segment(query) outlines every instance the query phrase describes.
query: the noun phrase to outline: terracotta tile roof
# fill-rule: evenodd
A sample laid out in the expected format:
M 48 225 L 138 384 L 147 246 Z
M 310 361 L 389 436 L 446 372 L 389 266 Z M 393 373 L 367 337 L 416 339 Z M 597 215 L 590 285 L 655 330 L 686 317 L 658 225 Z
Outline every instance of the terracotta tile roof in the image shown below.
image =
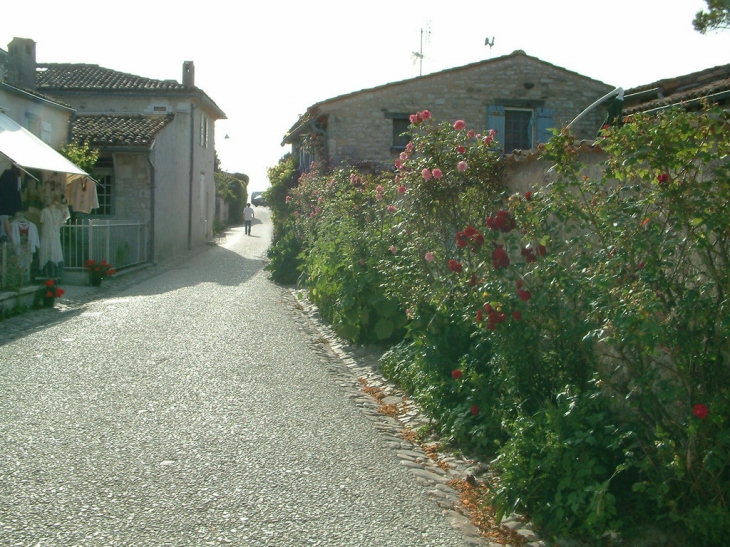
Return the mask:
M 699 100 L 706 97 L 716 101 L 725 100 L 730 96 L 730 64 L 728 64 L 681 76 L 666 79 L 626 90 L 623 114 L 628 115 L 651 110 L 663 108 Z
M 147 92 L 162 91 L 191 91 L 187 87 L 173 80 L 156 80 L 116 71 L 93 64 L 47 63 L 38 63 L 36 77 L 37 89 L 41 91 L 48 91 L 61 89 L 65 91 L 81 90 L 86 91 L 143 91 Z
M 75 142 L 87 142 L 94 147 L 149 147 L 158 133 L 173 121 L 175 114 L 145 116 L 141 115 L 79 115 L 72 124 L 72 137 Z

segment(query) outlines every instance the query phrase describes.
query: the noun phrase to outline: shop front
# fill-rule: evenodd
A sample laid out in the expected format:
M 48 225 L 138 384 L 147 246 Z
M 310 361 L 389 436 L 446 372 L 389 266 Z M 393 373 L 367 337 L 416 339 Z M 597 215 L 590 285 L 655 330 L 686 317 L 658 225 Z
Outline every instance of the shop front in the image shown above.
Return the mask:
M 97 205 L 95 183 L 88 174 L 27 130 L 0 112 L 0 291 L 17 290 L 25 286 L 38 284 L 50 279 L 61 281 L 64 275 L 64 252 L 61 240 L 61 228 L 70 217 L 69 205 L 89 211 Z

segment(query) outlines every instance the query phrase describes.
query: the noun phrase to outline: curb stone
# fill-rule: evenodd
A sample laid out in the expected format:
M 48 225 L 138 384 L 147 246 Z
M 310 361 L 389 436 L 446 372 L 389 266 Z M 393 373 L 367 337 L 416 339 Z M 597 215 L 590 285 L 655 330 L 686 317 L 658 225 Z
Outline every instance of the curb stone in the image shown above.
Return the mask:
M 452 526 L 463 534 L 467 544 L 477 547 L 503 547 L 485 538 L 472 522 L 461 505 L 459 492 L 447 484 L 452 479 L 465 479 L 468 473 L 477 468 L 487 468 L 481 462 L 457 458 L 447 454 L 442 459 L 450 465 L 448 470 L 441 469 L 418 445 L 406 440 L 402 434 L 407 428 L 414 430 L 430 423 L 408 396 L 380 374 L 378 362 L 385 350 L 375 347 L 367 347 L 352 345 L 340 339 L 332 329 L 322 320 L 316 307 L 306 298 L 306 292 L 300 289 L 289 288 L 296 312 L 310 320 L 309 331 L 316 338 L 315 349 L 327 360 L 327 371 L 337 379 L 353 403 L 374 422 L 374 426 L 402 465 L 407 467 L 432 501 L 436 503 Z M 502 526 L 514 531 L 525 539 L 524 547 L 549 547 L 536 534 L 529 523 L 523 522 L 518 515 L 513 515 L 502 522 Z M 379 409 L 381 403 L 398 407 L 397 419 L 382 413 Z M 380 390 L 384 396 L 380 402 L 373 396 L 363 391 L 363 384 Z M 332 366 L 331 360 L 336 359 L 340 366 Z

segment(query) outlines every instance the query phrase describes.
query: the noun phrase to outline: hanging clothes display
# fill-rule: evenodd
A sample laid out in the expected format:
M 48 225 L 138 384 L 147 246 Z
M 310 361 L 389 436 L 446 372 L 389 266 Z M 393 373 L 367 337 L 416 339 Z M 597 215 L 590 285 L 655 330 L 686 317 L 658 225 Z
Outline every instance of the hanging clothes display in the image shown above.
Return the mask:
M 70 216 L 68 206 L 58 203 L 53 203 L 41 211 L 41 229 L 40 242 L 39 265 L 42 275 L 49 277 L 62 277 L 64 270 L 64 258 L 61 244 L 60 231 L 62 226 Z
M 22 212 L 18 212 L 10 223 L 10 228 L 16 256 L 15 261 L 15 267 L 19 270 L 23 272 L 23 280 L 28 282 L 33 255 L 40 247 L 38 232 L 36 225 L 29 221 Z
M 40 247 L 40 241 L 37 226 L 33 223 L 26 219 L 24 213 L 17 213 L 15 217 L 10 223 L 13 240 L 17 246 L 27 244 L 31 254 L 35 253 Z
M 12 166 L 1 173 L 0 178 L 0 215 L 12 217 L 16 212 L 24 210 L 20 190 L 20 172 L 16 167 Z
M 74 212 L 91 213 L 92 210 L 99 207 L 96 184 L 93 180 L 85 177 L 77 178 L 66 186 L 66 202 L 73 208 Z

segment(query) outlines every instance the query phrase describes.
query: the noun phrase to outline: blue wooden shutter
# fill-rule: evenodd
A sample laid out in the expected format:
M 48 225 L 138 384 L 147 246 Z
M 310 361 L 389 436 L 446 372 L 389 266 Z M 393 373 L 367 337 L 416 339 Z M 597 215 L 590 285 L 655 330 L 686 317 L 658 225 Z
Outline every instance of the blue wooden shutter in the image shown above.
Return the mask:
M 553 109 L 549 108 L 537 108 L 536 112 L 537 118 L 537 137 L 538 143 L 546 143 L 553 135 L 552 131 L 549 130 L 554 127 L 553 118 Z
M 494 129 L 496 133 L 496 140 L 503 144 L 504 144 L 505 132 L 505 107 L 500 105 L 487 105 L 487 123 L 486 130 Z

